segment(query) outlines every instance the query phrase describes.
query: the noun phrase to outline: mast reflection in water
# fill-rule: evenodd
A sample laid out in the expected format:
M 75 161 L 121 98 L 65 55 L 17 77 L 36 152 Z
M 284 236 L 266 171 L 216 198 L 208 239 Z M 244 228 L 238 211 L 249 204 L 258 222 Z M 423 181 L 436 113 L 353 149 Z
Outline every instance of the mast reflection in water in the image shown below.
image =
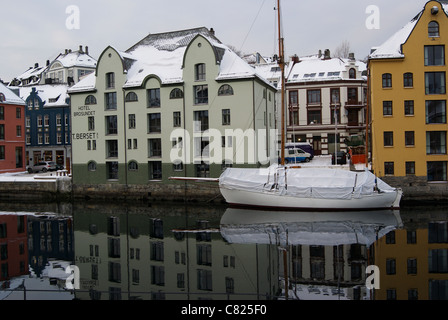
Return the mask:
M 35 214 L 22 208 L 16 214 L 10 204 L 0 218 L 0 240 L 2 273 L 0 299 L 79 299 L 87 300 L 94 299 L 195 300 L 202 299 L 223 300 L 326 299 L 369 300 L 448 299 L 448 240 L 446 208 L 416 208 L 397 211 L 338 212 L 285 212 L 236 209 L 219 206 L 180 205 L 124 206 L 84 203 L 57 207 L 54 214 Z M 380 289 L 366 289 L 366 267 L 377 264 L 380 272 Z M 67 291 L 65 267 L 75 264 L 79 271 L 79 289 Z M 31 279 L 38 279 L 39 286 L 32 283 Z M 17 254 L 14 242 L 18 243 Z

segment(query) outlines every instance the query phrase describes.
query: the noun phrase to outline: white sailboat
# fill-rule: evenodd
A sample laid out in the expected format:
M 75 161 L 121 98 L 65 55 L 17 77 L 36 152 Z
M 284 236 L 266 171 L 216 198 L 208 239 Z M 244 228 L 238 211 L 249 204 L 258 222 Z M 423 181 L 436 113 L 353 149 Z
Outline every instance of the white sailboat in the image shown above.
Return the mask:
M 391 187 L 367 170 L 363 172 L 354 172 L 341 169 L 291 168 L 285 165 L 285 81 L 284 46 L 280 28 L 281 24 L 280 0 L 277 0 L 277 7 L 279 26 L 279 53 L 278 62 L 282 71 L 281 92 L 281 163 L 267 168 L 227 168 L 219 178 L 219 185 L 220 191 L 228 204 L 236 206 L 269 208 L 317 210 L 359 210 L 399 208 L 402 193 L 401 189 Z

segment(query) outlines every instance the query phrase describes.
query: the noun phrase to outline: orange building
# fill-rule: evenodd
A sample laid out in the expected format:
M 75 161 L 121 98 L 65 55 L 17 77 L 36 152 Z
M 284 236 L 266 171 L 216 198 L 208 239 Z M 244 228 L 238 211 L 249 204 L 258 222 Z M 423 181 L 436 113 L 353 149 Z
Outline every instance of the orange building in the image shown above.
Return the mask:
M 0 173 L 11 172 L 18 172 L 26 170 L 24 158 L 25 150 L 25 102 L 12 91 L 0 82 Z

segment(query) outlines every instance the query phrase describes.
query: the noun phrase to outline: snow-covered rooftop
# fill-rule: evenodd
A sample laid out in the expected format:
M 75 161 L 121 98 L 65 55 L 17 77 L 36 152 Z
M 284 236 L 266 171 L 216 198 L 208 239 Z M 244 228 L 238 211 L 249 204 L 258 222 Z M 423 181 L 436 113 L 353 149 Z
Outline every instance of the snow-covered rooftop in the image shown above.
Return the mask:
M 161 80 L 162 84 L 183 83 L 183 61 L 185 52 L 188 46 L 195 37 L 199 35 L 203 36 L 213 47 L 220 70 L 216 80 L 221 80 L 257 77 L 265 81 L 263 77 L 257 73 L 255 69 L 248 64 L 228 47 L 223 44 L 214 36 L 214 32 L 204 27 L 157 34 L 150 34 L 127 50 L 123 51 L 116 50 L 120 55 L 127 69 L 127 78 L 124 88 L 136 87 L 141 86 L 144 80 L 150 75 L 155 75 Z M 95 88 L 95 77 L 88 76 L 70 89 L 70 93 L 91 90 Z
M 1 102 L 5 104 L 24 105 L 25 105 L 25 102 L 17 95 L 10 89 L 0 82 L 0 93 L 3 94 L 5 100 L 4 101 L 0 101 Z
M 31 87 L 20 87 L 20 95 L 23 100 L 27 99 L 31 93 L 33 89 L 36 89 L 37 93 L 40 98 L 44 103 L 44 107 L 55 107 L 68 106 L 67 101 L 69 97 L 67 92 L 68 90 L 68 86 L 64 84 L 57 84 L 53 85 L 39 85 Z
M 423 10 L 409 22 L 405 26 L 399 30 L 381 45 L 378 47 L 372 48 L 373 52 L 369 55 L 369 59 L 389 59 L 404 58 L 404 55 L 402 51 L 402 45 L 405 43 L 423 14 Z M 441 1 L 440 0 L 443 11 L 448 15 L 448 4 Z
M 68 68 L 75 67 L 82 67 L 95 68 L 97 63 L 98 62 L 87 53 L 83 51 L 79 50 L 80 51 L 70 51 L 63 54 L 61 54 L 54 60 L 61 63 L 63 67 Z
M 324 81 L 335 80 L 349 80 L 348 71 L 351 62 L 354 62 L 354 66 L 356 66 L 359 72 L 366 70 L 366 64 L 360 61 L 352 61 L 348 59 L 335 58 L 327 59 L 322 58 L 317 55 L 312 55 L 314 56 L 301 57 L 299 62 L 294 65 L 289 73 L 287 81 L 290 82 Z

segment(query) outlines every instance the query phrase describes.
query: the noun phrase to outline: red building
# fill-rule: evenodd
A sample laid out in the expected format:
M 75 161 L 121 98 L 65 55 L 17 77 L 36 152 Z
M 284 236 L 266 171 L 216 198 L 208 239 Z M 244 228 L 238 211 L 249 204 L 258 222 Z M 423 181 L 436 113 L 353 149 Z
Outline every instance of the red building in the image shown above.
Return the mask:
M 26 169 L 25 161 L 24 157 L 25 153 L 25 139 L 26 135 L 25 130 L 25 102 L 15 94 L 15 93 L 0 82 L 0 173 L 25 171 Z
M 0 215 L 0 281 L 8 280 L 14 277 L 28 274 L 29 270 L 28 265 L 27 222 L 27 217 L 23 215 Z

